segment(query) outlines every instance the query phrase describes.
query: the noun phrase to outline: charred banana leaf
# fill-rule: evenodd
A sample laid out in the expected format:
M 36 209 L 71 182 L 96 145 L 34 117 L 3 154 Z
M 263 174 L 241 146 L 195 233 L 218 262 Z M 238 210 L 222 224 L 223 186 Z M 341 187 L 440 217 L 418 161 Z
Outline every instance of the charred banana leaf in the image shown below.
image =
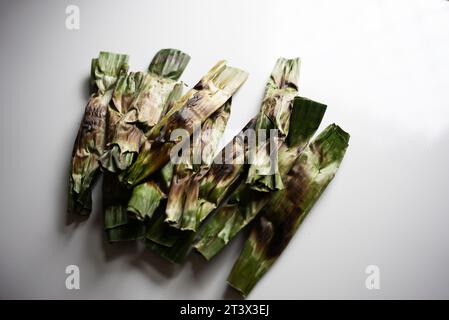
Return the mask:
M 94 184 L 100 173 L 99 168 L 98 160 L 104 152 L 106 137 L 106 120 L 107 108 L 111 98 L 118 79 L 122 74 L 126 74 L 128 57 L 127 55 L 105 52 L 101 52 L 98 58 L 92 60 L 91 75 L 91 80 L 94 92 L 91 96 L 88 103 L 77 135 L 72 154 L 71 167 L 69 183 L 68 206 L 68 211 L 84 215 L 90 214 L 92 206 L 91 192 Z
M 187 54 L 175 49 L 163 49 L 156 54 L 151 63 L 147 72 L 132 72 L 121 77 L 118 82 L 108 109 L 108 141 L 105 152 L 100 159 L 101 166 L 106 170 L 112 172 L 119 172 L 128 168 L 132 163 L 142 144 L 146 139 L 145 134 L 158 123 L 174 101 L 178 100 L 182 94 L 182 83 L 177 81 L 183 72 L 190 58 Z
M 194 207 L 201 210 L 200 215 L 196 217 L 197 221 L 201 221 L 222 201 L 225 196 L 241 178 L 242 173 L 245 169 L 245 158 L 247 155 L 249 146 L 246 139 L 247 133 L 253 131 L 255 124 L 255 119 L 252 119 L 232 141 L 226 145 L 214 159 L 212 163 L 211 168 L 201 180 L 199 188 L 199 197 L 194 200 L 198 203 Z M 159 213 L 151 217 L 147 231 L 145 235 L 147 247 L 151 249 L 157 254 L 170 261 L 178 263 L 182 263 L 189 253 L 196 236 L 196 232 L 189 230 L 182 230 L 174 228 L 165 222 L 166 217 L 165 212 L 163 214 Z
M 236 262 L 228 278 L 228 283 L 243 294 L 243 296 L 247 296 L 258 281 L 268 270 L 284 250 L 297 230 L 299 226 L 335 175 L 345 154 L 350 135 L 334 124 L 326 128 L 300 155 L 287 175 L 285 181 L 285 189 L 276 192 L 270 197 L 270 201 L 262 210 L 245 244 L 240 256 Z
M 218 253 L 241 230 L 253 220 L 270 199 L 271 193 L 255 190 L 251 186 L 244 182 L 242 182 L 232 195 L 226 205 L 222 207 L 213 215 L 200 233 L 198 242 L 195 244 L 195 248 L 207 259 L 210 259 Z M 320 103 L 301 97 L 296 97 L 294 100 L 288 137 L 279 150 L 279 176 L 283 179 L 301 152 L 306 146 L 311 138 L 318 128 L 326 110 L 326 106 Z
M 147 73 L 137 72 L 122 76 L 119 80 L 108 110 L 108 138 L 107 150 L 100 160 L 103 168 L 110 172 L 119 172 L 127 168 L 132 162 L 139 149 L 142 142 L 146 140 L 145 133 L 157 124 L 164 114 L 168 112 L 173 104 L 182 95 L 182 83 L 177 81 L 184 70 L 190 58 L 187 54 L 175 49 L 163 49 L 158 52 L 153 59 Z M 128 211 L 133 212 L 134 205 L 139 205 L 139 197 L 132 197 L 130 190 L 122 185 L 116 178 L 109 178 L 104 180 L 104 203 L 105 225 L 108 241 L 117 241 L 137 239 L 142 237 L 145 231 L 144 224 L 133 215 L 129 215 Z M 155 192 L 149 195 L 152 206 L 157 206 L 159 202 L 165 195 L 158 189 L 154 189 Z M 147 184 L 135 188 L 135 194 L 139 196 L 147 190 Z
M 237 90 L 246 80 L 247 73 L 238 69 L 227 66 L 226 61 L 221 61 L 214 66 L 200 81 L 198 84 L 175 103 L 171 111 L 165 116 L 161 120 L 156 126 L 152 128 L 148 134 L 148 140 L 141 146 L 139 154 L 135 163 L 120 176 L 122 181 L 128 185 L 133 186 L 145 180 L 147 177 L 161 168 L 170 160 L 170 152 L 172 148 L 182 141 L 182 137 L 171 137 L 177 132 L 174 130 L 183 130 L 191 135 L 195 129 L 224 104 Z
M 193 138 L 190 145 L 190 151 L 186 157 L 175 167 L 175 173 L 172 180 L 166 208 L 166 221 L 172 226 L 179 229 L 196 231 L 197 228 L 205 215 L 204 211 L 208 211 L 209 207 L 204 208 L 198 201 L 200 185 L 202 179 L 209 170 L 214 158 L 218 144 L 222 136 L 229 118 L 231 109 L 231 98 L 201 125 L 201 134 L 193 134 Z
M 278 162 L 278 149 L 289 133 L 290 122 L 293 98 L 298 94 L 298 87 L 300 67 L 300 58 L 291 59 L 279 58 L 276 63 L 266 87 L 265 94 L 256 125 L 257 139 L 257 150 L 250 166 L 246 181 L 254 189 L 260 191 L 269 191 L 283 189 L 283 184 L 280 176 Z

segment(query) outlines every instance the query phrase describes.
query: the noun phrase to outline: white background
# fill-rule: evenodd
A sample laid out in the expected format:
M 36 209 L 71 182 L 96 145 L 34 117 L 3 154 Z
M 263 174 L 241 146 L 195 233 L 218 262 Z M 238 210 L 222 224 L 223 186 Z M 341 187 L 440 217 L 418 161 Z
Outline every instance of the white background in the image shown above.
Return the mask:
M 240 0 L 226 1 L 2 1 L 0 7 L 1 145 L 0 298 L 135 298 L 140 299 L 233 298 L 235 293 L 227 290 L 225 280 L 240 249 L 240 238 L 208 265 L 196 254 L 180 269 L 133 245 L 111 245 L 104 242 L 97 192 L 94 213 L 87 222 L 67 226 L 65 212 L 68 168 L 72 146 L 86 101 L 90 61 L 101 50 L 129 53 L 131 70 L 144 70 L 157 50 L 168 47 L 178 48 L 190 54 L 192 59 L 182 78 L 190 87 L 219 59 L 226 59 L 233 65 L 249 72 L 249 79 L 235 97 L 225 140 L 229 140 L 258 110 L 266 80 L 278 57 L 302 57 L 300 94 L 325 103 L 329 106 L 322 126 L 335 122 L 351 133 L 350 147 L 338 174 L 282 256 L 249 296 L 254 299 L 351 298 L 449 298 L 449 168 L 449 2 L 441 0 L 405 1 L 244 1 Z M 81 290 L 69 291 L 65 288 L 65 266 L 77 264 L 81 272 Z M 365 289 L 365 267 L 371 264 L 379 265 L 381 275 L 381 290 Z M 71 31 L 65 28 L 65 7 L 71 4 L 79 5 L 81 30 Z

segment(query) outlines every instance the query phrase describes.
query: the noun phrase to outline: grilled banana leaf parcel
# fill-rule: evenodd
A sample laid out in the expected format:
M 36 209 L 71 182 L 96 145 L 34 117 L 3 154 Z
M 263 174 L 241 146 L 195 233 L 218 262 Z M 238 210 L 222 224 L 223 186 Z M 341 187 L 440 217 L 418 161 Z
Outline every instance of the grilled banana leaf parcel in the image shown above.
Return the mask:
M 287 175 L 284 183 L 286 187 L 282 190 L 274 192 L 267 205 L 263 208 L 254 225 L 241 253 L 228 278 L 228 283 L 243 294 L 243 296 L 247 296 L 258 281 L 268 270 L 284 250 L 297 230 L 299 226 L 335 175 L 345 154 L 350 135 L 334 124 L 326 128 L 300 155 Z
M 107 133 L 108 137 L 106 150 L 100 159 L 101 167 L 110 172 L 119 172 L 128 168 L 132 163 L 142 144 L 146 139 L 145 134 L 158 123 L 173 102 L 179 99 L 182 94 L 182 83 L 177 81 L 186 67 L 190 58 L 187 54 L 175 49 L 163 49 L 156 54 L 149 67 L 147 72 L 132 72 L 119 78 L 108 111 Z
M 196 250 L 209 260 L 219 252 L 239 232 L 252 221 L 269 200 L 272 192 L 268 193 L 263 191 L 255 190 L 243 180 L 238 187 L 233 193 L 227 203 L 215 212 L 200 233 L 198 241 L 195 245 Z M 301 152 L 307 145 L 309 141 L 319 127 L 326 110 L 326 105 L 301 97 L 295 97 L 292 112 L 288 137 L 284 142 L 279 149 L 279 176 L 284 179 Z
M 199 232 L 200 238 L 197 248 L 206 258 L 210 258 L 220 250 L 234 235 L 251 221 L 268 199 L 268 193 L 254 190 L 244 181 L 245 169 L 244 160 L 248 158 L 249 149 L 255 145 L 249 145 L 247 140 L 248 132 L 256 126 L 254 118 L 221 152 L 214 161 L 211 169 L 201 181 L 199 202 L 205 205 L 201 212 L 207 214 L 196 216 L 199 222 L 211 211 L 221 203 L 224 197 L 232 191 L 234 185 L 240 181 L 240 185 L 234 193 L 239 194 L 239 188 L 244 188 L 245 192 L 241 192 L 241 201 L 219 209 L 218 214 L 213 216 L 206 223 L 203 230 Z M 282 174 L 290 168 L 300 152 L 307 144 L 312 135 L 316 132 L 326 110 L 326 106 L 305 98 L 295 97 L 291 118 L 291 126 L 288 138 L 280 149 L 280 165 Z M 183 263 L 195 239 L 195 234 L 190 230 L 177 230 L 165 223 L 163 217 L 159 215 L 152 218 L 151 226 L 146 233 L 146 246 L 159 255 L 172 262 Z M 240 210 L 247 212 L 246 218 L 235 219 L 235 214 L 240 214 Z M 205 234 L 211 237 L 207 242 L 202 243 Z M 228 237 L 226 242 L 220 237 Z M 206 211 L 204 208 L 212 208 Z
M 201 214 L 195 217 L 195 224 L 198 225 L 223 199 L 226 193 L 238 182 L 245 167 L 245 158 L 247 155 L 249 146 L 246 138 L 247 132 L 254 130 L 255 118 L 248 122 L 238 135 L 220 151 L 212 163 L 211 168 L 207 173 L 205 177 L 201 179 L 199 190 L 198 198 L 191 200 L 198 203 L 193 206 Z M 165 209 L 163 213 L 157 213 L 151 217 L 145 236 L 146 242 L 146 246 L 157 254 L 172 262 L 178 263 L 182 263 L 185 259 L 190 251 L 195 238 L 196 234 L 193 230 L 183 230 L 177 229 L 165 222 L 166 216 Z M 150 203 L 149 198 L 146 203 Z
M 116 172 L 126 169 L 131 163 L 141 144 L 145 139 L 145 133 L 157 124 L 163 115 L 168 112 L 173 104 L 182 95 L 182 83 L 176 81 L 184 70 L 189 60 L 189 56 L 181 51 L 173 49 L 163 49 L 156 54 L 149 67 L 148 73 L 136 72 L 123 76 L 119 81 L 108 111 L 108 130 L 109 138 L 108 149 L 100 160 L 103 168 L 110 172 Z M 105 219 L 105 228 L 108 241 L 116 241 L 133 240 L 142 237 L 145 230 L 144 224 L 133 216 L 128 214 L 128 203 L 131 197 L 131 191 L 120 183 L 116 176 L 109 175 L 103 181 L 103 207 Z M 152 206 L 156 206 L 163 196 L 162 192 L 158 189 L 154 189 L 154 193 L 150 194 Z M 137 194 L 141 194 L 147 185 L 136 187 Z
M 291 109 L 291 103 L 295 95 L 299 74 L 299 59 L 288 60 L 281 58 L 277 62 L 266 86 L 265 97 L 257 120 L 252 120 L 232 142 L 226 146 L 214 160 L 212 166 L 206 166 L 192 177 L 176 176 L 173 180 L 166 211 L 167 215 L 166 221 L 170 223 L 170 227 L 161 223 L 161 218 L 155 218 L 151 228 L 146 232 L 147 246 L 160 255 L 171 261 L 182 261 L 189 251 L 195 235 L 191 233 L 197 231 L 203 221 L 223 200 L 238 182 L 246 177 L 248 165 L 244 162 L 249 160 L 256 148 L 255 129 L 256 124 L 262 132 L 274 128 L 269 125 L 270 119 L 274 119 L 283 132 L 282 142 L 288 131 Z M 173 239 L 184 238 L 181 245 L 173 243 Z M 186 239 L 190 240 L 190 246 L 185 245 Z M 171 227 L 179 228 L 185 232 L 177 231 Z M 173 246 L 179 246 L 177 251 Z
M 96 180 L 100 173 L 99 168 L 98 160 L 104 151 L 106 136 L 106 120 L 107 108 L 111 98 L 118 79 L 122 74 L 126 74 L 128 57 L 127 55 L 105 52 L 101 52 L 98 58 L 92 60 L 91 75 L 91 81 L 93 85 L 94 92 L 91 96 L 88 103 L 77 135 L 72 154 L 71 167 L 69 182 L 68 207 L 68 211 L 84 215 L 88 215 L 91 211 L 92 204 L 91 191 Z
M 184 230 L 190 230 L 195 231 L 204 215 L 202 205 L 197 205 L 201 180 L 209 170 L 217 151 L 216 150 L 225 129 L 230 115 L 231 107 L 231 98 L 201 125 L 201 134 L 194 134 L 190 146 L 190 152 L 175 168 L 175 173 L 173 176 L 167 202 L 166 211 L 166 222 L 175 227 Z M 203 208 L 207 211 L 210 208 Z
M 145 233 L 145 224 L 128 214 L 126 210 L 127 203 L 131 195 L 131 191 L 125 187 L 118 181 L 117 176 L 109 172 L 105 172 L 103 179 L 102 191 L 103 199 L 104 221 L 104 227 L 107 241 L 111 242 L 126 241 L 134 240 L 143 238 Z
M 299 58 L 292 59 L 278 58 L 274 68 L 266 85 L 264 97 L 260 111 L 253 126 L 245 128 L 233 145 L 228 145 L 225 151 L 235 148 L 239 151 L 229 152 L 230 156 L 221 156 L 220 161 L 215 161 L 208 173 L 203 176 L 198 189 L 191 193 L 187 203 L 190 210 L 189 226 L 183 228 L 195 231 L 212 210 L 218 207 L 222 200 L 227 196 L 228 192 L 237 180 L 244 178 L 255 188 L 263 181 L 268 182 L 271 178 L 280 179 L 278 174 L 270 174 L 270 154 L 266 152 L 275 144 L 282 142 L 288 134 L 293 100 L 297 93 L 299 78 L 300 62 Z M 268 138 L 273 131 L 277 131 L 277 139 L 267 143 L 263 143 L 260 138 L 264 136 Z M 241 161 L 254 162 L 249 167 L 248 174 L 248 165 L 244 165 Z M 278 164 L 276 160 L 274 165 L 276 172 Z M 275 151 L 277 156 L 277 148 Z
M 280 177 L 278 163 L 278 149 L 287 136 L 289 131 L 292 103 L 293 98 L 298 94 L 298 87 L 300 68 L 300 58 L 291 59 L 279 58 L 276 63 L 266 87 L 265 94 L 256 124 L 257 140 L 257 150 L 250 166 L 246 181 L 253 189 L 261 191 L 268 191 L 282 189 L 283 185 Z
M 182 230 L 174 228 L 165 222 L 165 212 L 156 212 L 154 216 L 151 219 L 145 235 L 145 246 L 159 256 L 173 263 L 182 264 L 186 259 L 191 250 L 191 247 L 195 237 L 195 232 L 188 230 Z
M 174 146 L 182 141 L 182 137 L 173 137 L 171 136 L 181 129 L 190 134 L 227 101 L 247 79 L 247 73 L 238 69 L 227 66 L 226 61 L 220 61 L 204 76 L 194 88 L 190 90 L 180 99 L 175 103 L 171 111 L 154 127 L 150 131 L 147 135 L 149 139 L 141 146 L 139 154 L 135 163 L 120 176 L 122 181 L 128 185 L 133 186 L 145 180 L 147 177 L 161 168 L 170 160 L 170 152 Z
M 252 118 L 245 126 L 218 154 L 215 158 L 209 170 L 204 176 L 200 182 L 199 193 L 196 206 L 203 206 L 202 215 L 203 220 L 211 211 L 219 206 L 229 192 L 242 177 L 242 175 L 246 172 L 247 168 L 246 164 L 249 154 L 254 147 L 250 142 L 249 136 L 254 132 L 256 119 Z M 209 207 L 211 210 L 204 210 Z
M 229 100 L 202 124 L 201 129 L 194 133 L 193 136 L 188 136 L 189 143 L 184 145 L 185 149 L 184 155 L 179 158 L 171 173 L 170 189 L 161 191 L 166 183 L 163 177 L 163 170 L 159 175 L 158 179 L 150 179 L 141 184 L 134 187 L 132 198 L 128 204 L 128 210 L 135 213 L 137 219 L 144 220 L 146 217 L 151 218 L 156 210 L 159 206 L 160 200 L 155 202 L 154 195 L 159 194 L 161 199 L 168 196 L 168 201 L 166 209 L 167 217 L 171 224 L 175 225 L 181 223 L 185 206 L 188 202 L 188 198 L 195 193 L 195 184 L 207 170 L 212 161 L 217 146 L 226 126 L 230 113 L 231 101 Z

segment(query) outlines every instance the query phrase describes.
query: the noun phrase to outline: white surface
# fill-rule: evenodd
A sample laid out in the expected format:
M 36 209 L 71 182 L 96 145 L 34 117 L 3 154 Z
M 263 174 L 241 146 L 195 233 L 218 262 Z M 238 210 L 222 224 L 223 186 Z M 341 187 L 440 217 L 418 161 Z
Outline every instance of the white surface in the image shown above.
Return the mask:
M 329 104 L 321 129 L 334 121 L 352 134 L 350 146 L 340 171 L 280 259 L 253 291 L 249 298 L 449 298 L 449 196 L 449 19 L 449 2 L 441 0 L 405 1 L 196 1 L 73 1 L 12 1 L 0 4 L 1 142 L 0 298 L 126 298 L 159 299 L 235 297 L 226 290 L 225 280 L 239 249 L 238 241 L 208 265 L 196 256 L 182 268 L 173 268 L 148 252 L 143 257 L 133 245 L 114 246 L 104 243 L 97 200 L 92 218 L 76 227 L 65 225 L 67 171 L 73 142 L 86 100 L 90 59 L 103 50 L 129 53 L 132 70 L 144 70 L 159 48 L 174 47 L 185 51 L 193 57 L 182 79 L 192 86 L 217 60 L 224 58 L 251 75 L 233 101 L 233 112 L 225 135 L 229 140 L 259 108 L 264 85 L 278 56 L 302 58 L 300 90 L 302 95 Z M 81 290 L 68 291 L 65 287 L 65 266 L 77 264 L 81 272 Z M 65 28 L 65 7 L 70 4 L 78 5 L 81 13 L 80 30 L 71 32 Z M 371 264 L 379 265 L 381 273 L 381 290 L 365 289 L 365 267 Z

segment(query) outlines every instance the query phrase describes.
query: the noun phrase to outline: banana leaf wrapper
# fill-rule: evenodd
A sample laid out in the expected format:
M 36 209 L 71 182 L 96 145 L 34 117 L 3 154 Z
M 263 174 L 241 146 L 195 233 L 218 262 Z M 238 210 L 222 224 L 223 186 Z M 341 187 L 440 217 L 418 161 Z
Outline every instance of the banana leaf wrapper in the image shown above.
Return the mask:
M 191 250 L 191 244 L 194 242 L 195 232 L 188 230 L 186 231 L 181 231 L 181 233 L 176 233 L 176 238 L 173 239 L 173 244 L 170 246 L 163 245 L 145 238 L 145 244 L 146 248 L 150 250 L 159 256 L 172 263 L 181 264 L 185 262 L 187 257 Z M 181 230 L 177 229 L 175 230 L 179 232 Z
M 214 132 L 213 137 L 207 134 L 202 136 L 201 149 L 205 156 L 201 158 L 201 163 L 198 167 L 190 161 L 180 164 L 176 168 L 172 162 L 167 163 L 163 168 L 151 176 L 149 180 L 134 187 L 125 212 L 132 213 L 143 224 L 147 220 L 146 242 L 148 247 L 164 258 L 172 262 L 180 263 L 187 254 L 193 241 L 193 236 L 185 237 L 189 232 L 180 232 L 180 230 L 170 227 L 165 221 L 165 210 L 167 204 L 166 199 L 173 185 L 177 184 L 178 177 L 174 178 L 173 173 L 178 169 L 183 170 L 185 177 L 191 177 L 185 181 L 193 186 L 198 180 L 202 174 L 207 171 L 207 166 L 210 165 L 213 151 L 207 153 L 207 150 L 213 149 L 216 145 L 223 132 L 229 117 L 231 102 L 230 100 L 206 120 L 202 127 L 203 134 L 215 126 L 219 126 L 218 130 Z M 175 245 L 180 248 L 171 250 L 165 247 L 159 247 L 158 242 L 162 242 L 164 246 L 170 246 Z M 189 246 L 184 245 L 185 241 L 177 239 L 189 239 Z M 153 217 L 154 214 L 161 210 L 164 212 Z M 182 189 L 187 197 L 189 190 Z M 151 239 L 157 241 L 151 246 Z M 178 184 L 173 190 L 180 189 Z M 141 234 L 139 232 L 136 236 L 140 238 Z
M 112 242 L 129 241 L 143 238 L 146 230 L 144 224 L 140 221 L 127 214 L 126 209 L 126 205 L 132 192 L 122 185 L 118 180 L 116 175 L 105 171 L 103 178 L 103 188 L 102 192 L 103 196 L 104 218 L 104 227 L 107 241 Z
M 123 185 L 115 175 L 109 181 L 105 181 L 103 194 L 105 210 L 104 214 L 105 218 L 105 229 L 108 242 L 115 242 L 142 239 L 145 235 L 148 222 L 144 220 L 145 216 L 141 215 L 141 212 L 155 211 L 166 198 L 165 194 L 154 181 L 148 181 L 137 186 L 132 190 Z
M 242 178 L 247 171 L 246 159 L 250 157 L 251 150 L 255 147 L 249 144 L 248 136 L 254 131 L 256 120 L 254 117 L 245 126 L 219 153 L 215 158 L 208 171 L 202 179 L 200 184 L 198 201 L 201 203 L 207 203 L 206 206 L 216 209 L 223 201 L 230 192 Z
M 163 49 L 156 54 L 149 67 L 147 72 L 131 72 L 120 77 L 108 108 L 108 115 L 107 128 L 108 138 L 105 151 L 99 160 L 103 169 L 112 172 L 120 172 L 128 168 L 132 163 L 142 144 L 146 139 L 145 133 L 149 132 L 161 119 L 173 103 L 181 97 L 183 84 L 177 81 L 186 67 L 190 58 L 187 54 L 175 49 Z
M 155 229 L 154 223 L 151 219 L 154 213 L 160 211 L 165 207 L 167 195 L 170 189 L 170 186 L 173 174 L 173 163 L 169 162 L 146 181 L 136 186 L 130 191 L 131 195 L 127 198 L 128 202 L 122 202 L 122 212 L 138 221 L 141 225 L 145 225 L 147 228 L 145 231 L 146 234 L 149 225 L 154 231 Z M 130 190 L 129 188 L 120 183 L 121 187 Z M 140 238 L 141 234 L 136 232 L 136 237 Z
M 104 201 L 105 228 L 108 242 L 113 242 L 142 239 L 145 234 L 148 221 L 144 221 L 145 217 L 148 212 L 154 212 L 166 198 L 171 177 L 171 169 L 168 163 L 158 174 L 156 179 L 149 180 L 131 189 L 121 183 L 115 174 L 114 179 L 109 181 L 104 180 L 104 185 L 108 186 L 109 197 L 105 190 L 103 194 L 104 199 L 110 198 L 109 202 Z
M 174 165 L 170 162 L 149 179 L 145 182 L 134 187 L 131 198 L 128 204 L 128 211 L 133 212 L 139 220 L 144 220 L 146 217 L 151 218 L 156 210 L 159 206 L 160 201 L 154 202 L 154 194 L 160 195 L 160 199 L 164 198 L 168 198 L 168 202 L 166 207 L 167 212 L 174 213 L 174 210 L 178 210 L 179 214 L 178 221 L 181 222 L 186 199 L 189 198 L 195 187 L 195 184 L 208 169 L 212 161 L 215 150 L 226 126 L 230 113 L 231 101 L 229 100 L 201 125 L 201 134 L 197 134 L 187 137 L 189 144 L 187 147 L 187 153 L 184 158 L 181 157 L 178 164 Z M 197 141 L 193 141 L 195 136 Z
M 127 55 L 104 52 L 100 52 L 99 58 L 92 60 L 91 71 L 91 81 L 94 93 L 91 96 L 87 104 L 83 118 L 77 134 L 72 153 L 71 168 L 69 181 L 68 210 L 70 212 L 86 215 L 90 214 L 92 206 L 91 192 L 95 182 L 100 174 L 98 160 L 104 151 L 106 139 L 106 122 L 107 108 L 111 98 L 118 79 L 122 74 L 126 74 L 128 57 Z
M 238 89 L 247 80 L 247 73 L 238 69 L 227 66 L 226 61 L 220 61 L 200 80 L 194 88 L 190 90 L 180 99 L 175 103 L 171 111 L 165 116 L 161 120 L 156 126 L 152 128 L 148 134 L 148 138 L 140 149 L 140 152 L 135 163 L 131 166 L 120 176 L 122 181 L 129 186 L 133 186 L 145 180 L 147 177 L 161 168 L 170 160 L 170 153 L 171 149 L 183 140 L 179 137 L 172 140 L 171 134 L 177 129 L 184 129 L 188 134 L 192 134 L 195 128 L 200 126 L 203 122 L 224 104 Z
M 257 117 L 251 120 L 239 134 L 234 139 L 231 143 L 226 146 L 216 158 L 209 171 L 203 178 L 200 185 L 199 195 L 197 207 L 201 205 L 208 209 L 203 211 L 202 220 L 204 220 L 211 211 L 219 206 L 241 179 L 248 176 L 248 166 L 244 161 L 258 161 L 254 157 L 263 152 L 266 146 L 259 149 L 257 145 L 249 145 L 247 141 L 250 132 L 257 134 L 257 130 L 268 132 L 275 129 L 281 132 L 281 137 L 288 135 L 290 123 L 291 104 L 297 92 L 297 86 L 299 79 L 299 70 L 300 62 L 298 58 L 294 59 L 288 59 L 280 58 L 276 63 L 275 67 L 266 85 L 265 94 L 261 109 Z M 254 137 L 251 141 L 257 141 Z M 231 149 L 233 152 L 226 152 Z
M 163 203 L 149 220 L 145 236 L 145 246 L 154 253 L 166 260 L 172 263 L 181 264 L 185 262 L 188 255 L 190 253 L 195 236 L 195 232 L 188 230 L 183 230 L 177 229 L 169 225 L 165 220 L 166 217 L 165 212 L 165 203 Z
M 114 172 L 125 169 L 130 164 L 142 141 L 146 139 L 145 132 L 152 128 L 173 105 L 173 103 L 182 95 L 182 83 L 176 81 L 182 74 L 190 58 L 187 54 L 175 49 L 163 49 L 156 54 L 151 63 L 147 73 L 138 72 L 129 74 L 121 78 L 114 93 L 113 102 L 109 108 L 108 130 L 111 136 L 108 145 L 109 149 L 102 158 L 102 165 L 107 171 Z M 150 206 L 157 207 L 159 203 L 165 196 L 155 183 L 140 185 L 133 190 L 134 197 L 131 197 L 132 193 L 116 179 L 104 179 L 104 190 L 114 196 L 104 195 L 104 202 L 105 228 L 108 241 L 112 242 L 117 241 L 133 240 L 142 238 L 145 232 L 145 225 L 140 219 L 136 219 L 136 212 L 133 208 L 140 205 L 139 201 L 141 194 L 151 191 L 146 197 L 150 199 Z M 161 175 L 166 175 L 168 170 L 162 170 Z
M 286 177 L 284 189 L 273 193 L 268 204 L 262 210 L 252 229 L 243 249 L 228 278 L 228 284 L 240 291 L 243 296 L 247 296 L 259 280 L 274 263 L 289 243 L 299 226 L 335 175 L 345 154 L 350 135 L 334 124 L 325 129 L 301 154 Z
M 245 170 L 245 157 L 248 157 L 249 147 L 246 137 L 248 131 L 253 131 L 256 120 L 255 118 L 248 122 L 246 126 L 234 137 L 232 141 L 225 146 L 214 159 L 211 165 L 211 168 L 201 180 L 199 191 L 199 196 L 196 201 L 200 204 L 195 207 L 201 209 L 201 216 L 199 220 L 203 220 L 208 214 L 222 202 L 226 194 L 230 192 L 235 184 L 240 181 Z M 189 230 L 182 230 L 174 228 L 165 222 L 166 217 L 165 210 L 163 214 L 159 213 L 153 215 L 149 221 L 149 226 L 145 234 L 146 246 L 157 254 L 171 262 L 180 263 L 184 262 L 190 252 L 196 236 L 196 232 Z
M 190 151 L 186 159 L 176 166 L 172 180 L 166 208 L 166 221 L 172 226 L 179 229 L 196 231 L 199 224 L 204 218 L 205 213 L 211 209 L 198 201 L 200 185 L 202 179 L 209 170 L 215 156 L 217 147 L 225 129 L 230 115 L 231 107 L 231 98 L 201 125 L 201 135 L 194 134 L 190 147 Z
M 272 193 L 256 190 L 243 181 L 237 188 L 231 196 L 227 203 L 215 212 L 200 233 L 198 241 L 195 245 L 196 250 L 200 253 L 208 260 L 215 256 L 220 251 L 246 226 L 255 218 L 260 211 L 268 202 Z M 327 107 L 323 104 L 301 97 L 295 97 L 293 104 L 289 133 L 283 144 L 279 149 L 279 175 L 284 179 L 286 175 L 290 170 L 294 162 L 298 157 L 318 128 L 321 122 Z
M 246 181 L 255 190 L 268 192 L 274 190 L 278 190 L 283 188 L 282 180 L 279 173 L 278 154 L 278 149 L 287 136 L 289 132 L 292 104 L 293 99 L 298 93 L 298 88 L 300 68 L 300 58 L 291 59 L 279 58 L 277 61 L 266 86 L 265 94 L 257 121 L 256 125 L 257 137 L 257 151 L 249 169 Z

